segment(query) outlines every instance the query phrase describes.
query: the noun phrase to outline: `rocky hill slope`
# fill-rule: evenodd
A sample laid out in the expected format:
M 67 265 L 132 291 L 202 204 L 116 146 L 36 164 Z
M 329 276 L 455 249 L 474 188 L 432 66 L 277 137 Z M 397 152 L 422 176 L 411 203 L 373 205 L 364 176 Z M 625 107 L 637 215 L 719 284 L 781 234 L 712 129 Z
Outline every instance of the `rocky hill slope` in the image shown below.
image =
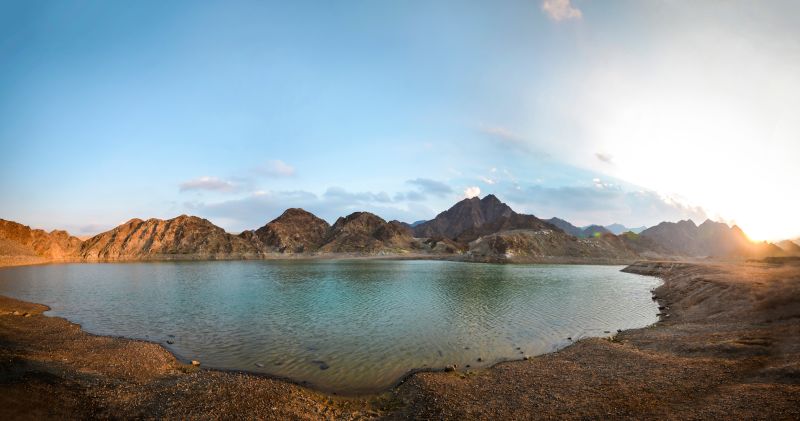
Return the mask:
M 684 220 L 676 223 L 664 222 L 643 231 L 640 236 L 659 247 L 664 253 L 677 256 L 694 257 L 741 258 L 753 258 L 783 254 L 782 250 L 773 244 L 751 242 L 738 226 L 731 227 L 724 223 L 707 220 L 698 227 L 692 220 Z
M 599 235 L 591 238 L 580 238 L 553 229 L 535 230 L 526 229 L 504 231 L 482 237 L 470 243 L 468 254 L 469 260 L 493 262 L 513 262 L 524 263 L 529 262 L 594 263 L 622 263 L 637 259 L 639 255 L 632 250 L 618 237 L 612 234 Z
M 39 229 L 32 229 L 28 226 L 11 221 L 0 219 L 0 260 L 8 264 L 37 263 L 41 261 L 66 261 L 74 259 L 74 255 L 81 247 L 81 240 L 70 235 L 65 231 L 56 230 L 49 232 Z
M 486 224 L 496 222 L 501 219 L 509 217 L 515 213 L 509 206 L 502 202 L 493 195 L 488 195 L 481 199 L 476 197 L 462 200 L 447 210 L 439 214 L 432 220 L 416 225 L 413 229 L 414 235 L 418 237 L 435 238 L 445 238 L 454 239 L 465 231 L 478 229 Z
M 397 221 L 387 222 L 381 218 L 369 212 L 356 212 L 344 217 L 340 217 L 333 225 L 328 233 L 320 250 L 329 253 L 350 253 L 373 254 L 383 252 L 406 252 L 416 248 L 412 233 L 410 229 Z
M 208 220 L 193 216 L 182 215 L 169 220 L 151 219 L 144 221 L 140 219 L 133 219 L 113 229 L 86 240 L 82 245 L 78 254 L 79 259 L 90 261 L 146 260 L 227 259 L 239 259 L 258 258 L 261 254 L 255 245 L 241 238 L 225 232 L 222 228 L 216 226 Z
M 327 222 L 311 213 L 299 208 L 290 208 L 277 218 L 271 221 L 264 226 L 254 231 L 245 231 L 238 236 L 253 244 L 263 253 L 299 253 L 316 251 L 322 246 L 331 227 Z

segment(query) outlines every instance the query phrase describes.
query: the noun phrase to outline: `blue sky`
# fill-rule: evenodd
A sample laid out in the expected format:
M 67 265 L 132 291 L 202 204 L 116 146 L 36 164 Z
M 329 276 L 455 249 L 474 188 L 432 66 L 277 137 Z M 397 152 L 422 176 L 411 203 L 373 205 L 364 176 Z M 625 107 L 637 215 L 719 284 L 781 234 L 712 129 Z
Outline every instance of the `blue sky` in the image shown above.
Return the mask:
M 579 224 L 620 222 L 629 226 L 651 225 L 663 220 L 715 218 L 738 224 L 764 238 L 800 235 L 796 214 L 800 201 L 784 193 L 797 179 L 799 92 L 797 2 L 730 2 L 530 0 L 526 1 L 164 2 L 54 2 L 4 1 L 0 11 L 0 217 L 47 229 L 64 228 L 78 235 L 94 234 L 134 217 L 172 217 L 185 212 L 205 217 L 231 231 L 260 227 L 288 207 L 304 207 L 329 220 L 356 210 L 372 210 L 387 219 L 427 220 L 467 195 L 494 193 L 518 210 L 542 217 L 558 216 Z M 762 210 L 766 199 L 782 210 L 765 226 Z M 778 185 L 763 191 L 765 172 L 774 172 Z M 763 206 L 743 206 L 749 194 Z

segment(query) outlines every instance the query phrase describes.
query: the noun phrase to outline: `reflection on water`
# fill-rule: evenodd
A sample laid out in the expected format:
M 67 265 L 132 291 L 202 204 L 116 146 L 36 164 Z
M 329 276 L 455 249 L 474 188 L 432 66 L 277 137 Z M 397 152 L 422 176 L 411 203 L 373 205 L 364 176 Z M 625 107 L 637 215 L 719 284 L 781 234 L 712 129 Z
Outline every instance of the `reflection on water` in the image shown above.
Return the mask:
M 413 368 L 440 368 L 450 364 L 480 368 L 501 360 L 548 352 L 568 344 L 567 337 L 598 336 L 621 329 L 645 326 L 656 321 L 657 308 L 648 291 L 658 283 L 657 279 L 619 272 L 620 267 L 548 265 L 498 265 L 429 261 L 361 261 L 170 262 L 117 264 L 71 264 L 8 268 L 0 270 L 0 294 L 51 306 L 50 314 L 65 317 L 92 333 L 118 335 L 160 342 L 181 358 L 201 360 L 203 366 L 263 372 L 307 382 L 321 388 L 342 393 L 370 392 L 390 386 Z

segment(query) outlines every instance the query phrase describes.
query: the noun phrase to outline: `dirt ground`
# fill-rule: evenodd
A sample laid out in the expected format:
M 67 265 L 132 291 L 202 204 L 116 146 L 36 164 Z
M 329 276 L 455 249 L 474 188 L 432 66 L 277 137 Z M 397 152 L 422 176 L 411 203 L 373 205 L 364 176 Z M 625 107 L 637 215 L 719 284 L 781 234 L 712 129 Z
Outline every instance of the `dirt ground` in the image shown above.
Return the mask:
M 414 374 L 397 387 L 381 395 L 346 399 L 324 394 L 284 381 L 254 375 L 205 370 L 180 363 L 158 344 L 90 335 L 63 319 L 41 315 L 46 307 L 0 296 L 0 419 L 156 418 L 367 419 L 800 419 L 800 264 L 719 264 L 645 263 L 629 266 L 628 271 L 662 277 L 665 283 L 654 291 L 663 315 L 657 325 L 619 333 L 611 339 L 586 339 L 555 353 L 523 361 L 503 363 L 481 371 L 425 372 Z

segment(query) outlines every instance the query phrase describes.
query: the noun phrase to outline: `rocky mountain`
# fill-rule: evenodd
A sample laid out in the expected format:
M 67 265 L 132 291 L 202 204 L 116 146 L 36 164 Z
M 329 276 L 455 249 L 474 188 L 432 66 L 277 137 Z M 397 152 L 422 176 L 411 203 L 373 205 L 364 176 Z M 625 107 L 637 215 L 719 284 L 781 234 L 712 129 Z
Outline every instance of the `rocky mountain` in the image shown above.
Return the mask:
M 413 249 L 414 241 L 411 230 L 398 221 L 387 222 L 381 218 L 369 212 L 356 212 L 344 217 L 339 217 L 327 234 L 320 250 L 324 252 L 335 253 L 374 253 L 384 251 L 399 251 Z
M 476 197 L 462 200 L 447 210 L 439 214 L 432 220 L 420 224 L 413 228 L 414 235 L 418 237 L 443 238 L 455 239 L 460 234 L 469 229 L 476 229 L 488 223 L 494 222 L 503 217 L 511 216 L 514 212 L 509 206 L 501 202 L 493 195 L 488 195 L 481 199 Z
M 65 231 L 55 230 L 49 232 L 39 229 L 32 229 L 28 226 L 11 221 L 0 219 L 0 261 L 11 263 L 34 263 L 41 260 L 48 261 L 65 261 L 72 260 L 74 255 L 81 247 L 81 240 L 69 234 Z
M 692 220 L 684 220 L 676 223 L 664 222 L 643 231 L 640 236 L 659 246 L 665 252 L 676 256 L 740 258 L 757 257 L 773 254 L 780 254 L 781 250 L 776 246 L 766 243 L 755 243 L 750 241 L 738 226 L 731 227 L 723 223 L 707 220 L 698 227 Z
M 603 226 L 595 225 L 590 225 L 582 229 L 583 238 L 587 238 L 598 237 L 606 234 L 610 234 L 612 233 Z
M 780 248 L 789 255 L 800 255 L 800 245 L 794 241 L 788 240 L 784 240 L 776 244 Z
M 271 221 L 264 226 L 254 231 L 245 231 L 238 236 L 256 245 L 262 252 L 299 253 L 316 251 L 322 246 L 331 227 L 327 222 L 311 213 L 299 208 L 290 208 L 277 218 Z
M 78 255 L 81 259 L 89 261 L 150 260 L 203 259 L 237 259 L 258 258 L 261 253 L 255 245 L 242 238 L 228 233 L 205 219 L 193 216 L 182 215 L 169 220 L 151 219 L 144 221 L 140 219 L 133 219 L 111 230 L 90 238 L 83 243 Z
M 583 237 L 583 229 L 573 225 L 567 221 L 559 218 L 554 217 L 545 221 L 555 226 L 563 231 L 568 234 L 577 237 Z
M 631 232 L 635 234 L 638 234 L 648 228 L 644 226 L 630 228 L 618 223 L 613 224 L 607 225 L 604 227 L 610 232 L 616 235 L 619 235 L 626 232 Z
M 565 220 L 558 218 L 552 218 L 545 221 L 557 227 L 566 233 L 579 238 L 589 238 L 609 233 L 611 232 L 604 227 L 597 225 L 591 225 L 584 227 L 578 227 Z
M 414 236 L 419 237 L 432 238 L 436 239 L 447 238 L 459 243 L 465 244 L 482 236 L 506 230 L 517 229 L 553 229 L 552 226 L 532 215 L 517 214 L 506 204 L 502 202 L 495 196 L 490 194 L 481 199 L 476 197 L 462 200 L 449 209 L 439 214 L 432 220 L 423 223 L 413 228 Z

